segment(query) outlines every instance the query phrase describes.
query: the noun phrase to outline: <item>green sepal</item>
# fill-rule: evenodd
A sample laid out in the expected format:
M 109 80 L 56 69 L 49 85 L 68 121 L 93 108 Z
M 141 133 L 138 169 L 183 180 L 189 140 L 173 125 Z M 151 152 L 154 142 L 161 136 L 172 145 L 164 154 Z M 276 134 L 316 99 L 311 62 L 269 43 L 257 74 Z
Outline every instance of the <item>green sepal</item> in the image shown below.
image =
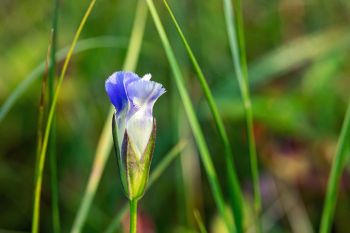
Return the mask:
M 155 143 L 156 133 L 156 122 L 153 118 L 153 128 L 147 145 L 145 150 L 140 159 L 137 156 L 127 133 L 127 130 L 125 131 L 121 148 L 121 152 L 119 149 L 117 136 L 116 118 L 114 114 L 113 118 L 112 127 L 114 144 L 114 148 L 116 152 L 121 181 L 123 186 L 124 191 L 126 195 L 129 200 L 135 200 L 139 199 L 143 196 L 148 180 L 151 162 Z

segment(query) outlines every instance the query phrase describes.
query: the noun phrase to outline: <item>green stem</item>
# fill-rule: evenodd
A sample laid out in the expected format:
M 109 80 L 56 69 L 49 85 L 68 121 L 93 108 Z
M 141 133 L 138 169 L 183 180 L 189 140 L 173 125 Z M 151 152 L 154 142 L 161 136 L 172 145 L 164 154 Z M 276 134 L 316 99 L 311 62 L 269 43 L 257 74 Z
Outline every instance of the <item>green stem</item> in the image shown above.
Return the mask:
M 251 101 L 250 96 L 247 69 L 247 65 L 246 61 L 244 44 L 243 21 L 241 14 L 235 14 L 234 16 L 231 0 L 224 0 L 224 8 L 227 30 L 231 52 L 233 59 L 233 63 L 238 81 L 243 102 L 246 116 L 246 124 L 248 136 L 250 164 L 252 176 L 254 193 L 254 205 L 257 231 L 261 233 L 261 224 L 259 218 L 261 210 L 261 197 L 259 183 L 259 176 L 257 156 L 255 139 L 253 129 L 253 114 Z M 240 0 L 236 0 L 236 13 L 241 11 L 241 4 Z
M 134 199 L 136 200 L 130 200 L 130 233 L 137 233 L 137 208 L 138 200 Z
M 183 150 L 187 144 L 187 141 L 182 140 L 176 144 L 166 155 L 161 157 L 163 158 L 152 172 L 149 178 L 148 184 L 146 188 L 146 192 L 161 176 L 175 158 L 177 158 Z M 127 212 L 128 207 L 126 203 L 119 211 L 113 219 L 113 220 L 108 227 L 104 233 L 111 233 L 115 232 L 121 221 Z
M 51 182 L 52 204 L 53 233 L 60 233 L 60 222 L 58 189 L 57 166 L 56 141 L 56 113 L 53 117 L 52 128 L 50 133 L 49 148 L 50 165 L 51 177 Z M 52 43 L 50 55 L 50 64 L 48 84 L 49 88 L 48 93 L 49 91 L 49 106 L 51 106 L 54 94 L 55 83 L 56 59 L 57 40 L 57 36 L 59 4 L 58 0 L 54 0 L 54 10 L 52 22 Z
M 330 228 L 333 217 L 336 204 L 337 194 L 338 189 L 340 180 L 346 161 L 346 153 L 349 146 L 350 136 L 350 100 L 349 102 L 346 114 L 344 119 L 343 124 L 339 138 L 337 147 L 336 154 L 333 161 L 330 176 L 328 182 L 327 190 L 323 212 L 321 222 L 320 233 L 326 233 L 330 232 Z

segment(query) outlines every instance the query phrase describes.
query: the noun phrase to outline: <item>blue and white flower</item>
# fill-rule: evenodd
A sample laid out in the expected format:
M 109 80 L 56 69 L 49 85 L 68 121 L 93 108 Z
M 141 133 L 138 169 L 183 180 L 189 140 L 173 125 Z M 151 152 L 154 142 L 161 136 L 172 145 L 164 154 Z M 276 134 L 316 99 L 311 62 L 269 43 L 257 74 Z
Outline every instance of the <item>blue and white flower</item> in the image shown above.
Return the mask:
M 150 163 L 152 156 L 154 146 L 156 127 L 155 120 L 152 113 L 155 102 L 165 91 L 164 87 L 160 84 L 150 80 L 152 75 L 146 74 L 141 78 L 133 72 L 114 72 L 106 81 L 105 85 L 106 91 L 116 111 L 113 117 L 113 132 L 115 148 L 118 155 L 118 162 L 125 191 L 129 198 L 139 198 L 143 193 L 145 184 L 147 181 Z

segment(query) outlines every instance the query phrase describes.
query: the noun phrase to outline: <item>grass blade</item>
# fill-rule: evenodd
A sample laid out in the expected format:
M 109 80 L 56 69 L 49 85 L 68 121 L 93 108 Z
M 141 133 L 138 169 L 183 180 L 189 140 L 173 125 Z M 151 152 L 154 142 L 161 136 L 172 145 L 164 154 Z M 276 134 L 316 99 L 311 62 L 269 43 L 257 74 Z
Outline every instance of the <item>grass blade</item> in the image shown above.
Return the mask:
M 207 233 L 207 230 L 206 230 L 202 219 L 198 210 L 195 210 L 194 213 L 195 218 L 197 223 L 200 230 L 200 233 Z
M 224 0 L 224 7 L 225 17 L 230 47 L 233 59 L 233 63 L 238 81 L 243 102 L 246 116 L 246 121 L 248 137 L 249 147 L 249 153 L 252 177 L 253 181 L 254 197 L 254 203 L 256 218 L 256 223 L 257 231 L 261 233 L 261 228 L 260 224 L 259 217 L 261 210 L 261 197 L 259 183 L 259 175 L 255 141 L 253 129 L 253 114 L 251 101 L 250 97 L 245 52 L 243 35 L 244 35 L 241 12 L 241 5 L 240 0 L 235 0 L 236 6 L 236 16 L 234 19 L 233 9 L 232 5 L 231 0 Z
M 176 144 L 164 157 L 159 163 L 151 174 L 149 178 L 148 184 L 146 190 L 146 191 L 158 180 L 161 175 L 165 170 L 171 163 L 183 150 L 186 146 L 187 142 L 183 140 L 182 140 Z M 121 221 L 123 217 L 124 217 L 128 210 L 128 204 L 125 204 L 113 219 L 114 219 L 111 223 L 107 228 L 105 232 L 106 233 L 111 233 L 115 232 Z
M 56 117 L 54 113 L 53 119 L 52 126 L 49 139 L 49 151 L 50 163 L 51 179 L 52 211 L 53 233 L 60 233 L 60 222 L 58 189 L 57 166 L 56 141 Z M 49 94 L 48 98 L 49 106 L 51 106 L 54 94 L 55 82 L 56 60 L 57 38 L 58 21 L 59 5 L 59 0 L 54 0 L 54 9 L 52 21 L 52 44 L 50 54 L 50 65 L 48 82 Z
M 42 177 L 44 168 L 46 153 L 47 146 L 53 118 L 56 107 L 57 100 L 58 96 L 68 65 L 81 32 L 84 26 L 86 21 L 92 10 L 96 0 L 92 0 L 87 10 L 84 15 L 82 20 L 75 35 L 69 51 L 65 60 L 60 77 L 59 78 L 55 92 L 50 109 L 46 126 L 41 152 L 39 158 L 38 175 L 36 181 L 34 193 L 34 205 L 33 210 L 32 229 L 32 233 L 38 233 L 39 231 L 40 202 L 42 182 Z
M 326 196 L 321 220 L 320 233 L 326 233 L 330 232 L 330 228 L 334 213 L 336 204 L 337 194 L 338 189 L 341 176 L 345 165 L 347 148 L 349 147 L 350 137 L 350 102 L 349 102 L 339 138 L 335 157 L 334 157 L 328 182 Z
M 172 69 L 173 73 L 180 96 L 185 109 L 186 114 L 193 132 L 193 134 L 200 152 L 203 164 L 209 180 L 210 186 L 212 190 L 215 202 L 221 215 L 224 220 L 229 231 L 232 232 L 232 227 L 226 212 L 225 211 L 225 204 L 220 186 L 218 180 L 216 172 L 212 162 L 210 154 L 201 129 L 198 120 L 196 116 L 188 93 L 185 87 L 184 81 L 178 64 L 160 19 L 156 9 L 152 0 L 146 0 L 159 35 L 161 40 L 169 62 Z
M 103 172 L 105 167 L 106 162 L 110 153 L 112 146 L 111 121 L 114 110 L 115 108 L 111 107 L 106 120 L 103 130 L 99 139 L 92 170 L 88 182 L 87 187 L 85 192 L 71 231 L 73 233 L 80 233 L 85 221 L 93 199 L 94 197 Z M 138 59 L 139 55 L 146 22 L 147 14 L 147 9 L 143 1 L 144 0 L 139 0 L 138 2 L 135 19 L 128 50 L 123 69 L 126 70 L 134 70 L 136 66 Z
M 204 93 L 212 114 L 222 142 L 224 146 L 225 155 L 226 171 L 228 175 L 228 184 L 230 188 L 231 205 L 234 216 L 237 232 L 243 232 L 243 207 L 242 194 L 240 189 L 238 180 L 234 165 L 233 155 L 228 136 L 218 110 L 218 108 L 215 102 L 211 91 L 202 70 L 199 65 L 197 60 L 184 35 L 175 17 L 166 0 L 163 1 L 180 36 L 182 41 L 184 44 L 189 57 L 192 63 Z

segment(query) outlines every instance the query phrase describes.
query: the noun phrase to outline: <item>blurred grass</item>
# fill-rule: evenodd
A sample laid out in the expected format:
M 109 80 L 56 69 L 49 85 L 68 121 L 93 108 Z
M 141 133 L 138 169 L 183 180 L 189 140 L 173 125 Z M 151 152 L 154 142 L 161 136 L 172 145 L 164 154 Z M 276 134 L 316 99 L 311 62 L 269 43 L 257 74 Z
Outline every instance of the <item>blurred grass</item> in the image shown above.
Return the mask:
M 348 1 L 331 1 L 324 5 L 316 1 L 247 1 L 242 2 L 242 9 L 252 106 L 254 110 L 254 130 L 261 171 L 261 190 L 264 202 L 263 229 L 269 232 L 295 232 L 295 211 L 303 205 L 315 232 L 319 231 L 329 171 L 337 148 L 337 142 L 349 99 L 349 34 L 348 25 L 350 14 Z M 1 2 L 0 17 L 0 209 L 0 227 L 1 231 L 30 232 L 32 193 L 38 113 L 37 109 L 40 96 L 40 81 L 45 69 L 45 59 L 52 17 L 53 1 L 13 1 L 5 0 Z M 79 40 L 58 100 L 57 111 L 57 136 L 58 174 L 62 232 L 69 232 L 78 209 L 93 163 L 97 144 L 110 105 L 104 91 L 104 80 L 115 68 L 123 66 L 137 1 L 107 0 L 98 2 Z M 221 1 L 169 0 L 170 5 L 210 87 L 233 149 L 237 172 L 247 206 L 251 206 L 252 186 L 249 171 L 249 160 L 245 153 L 247 149 L 244 108 L 233 70 Z M 190 138 L 188 148 L 181 156 L 181 163 L 192 170 L 183 173 L 178 166 L 169 166 L 141 203 L 140 213 L 145 229 L 155 232 L 198 232 L 199 228 L 187 207 L 199 209 L 206 230 L 224 232 L 210 188 L 203 166 L 196 167 L 196 144 Z M 158 126 L 157 144 L 153 164 L 157 168 L 163 154 L 178 141 L 179 124 L 173 115 L 182 113 L 181 104 L 170 109 L 172 102 L 180 102 L 169 64 L 157 32 L 152 23 L 147 19 L 137 72 L 141 74 L 151 72 L 156 80 L 164 84 L 169 93 L 160 99 L 154 111 Z M 225 168 L 224 150 L 214 120 L 192 66 L 167 10 L 157 1 L 156 6 L 184 77 L 186 86 L 211 154 L 226 205 L 230 197 Z M 107 228 L 125 201 L 117 176 L 115 159 L 112 155 L 108 160 L 84 227 L 84 232 L 98 232 Z M 61 50 L 70 42 L 87 2 L 61 1 L 57 69 L 61 70 L 68 48 Z M 349 183 L 349 169 L 345 169 L 340 179 L 336 206 L 330 228 L 332 232 L 350 232 L 347 218 L 350 214 Z M 50 232 L 52 228 L 52 208 L 49 173 L 45 169 L 43 183 L 41 209 L 41 232 Z M 278 180 L 292 197 L 276 196 L 270 185 L 271 180 Z M 246 210 L 244 227 L 252 233 L 253 214 Z M 192 175 L 183 177 L 190 187 L 175 181 L 183 174 Z M 182 203 L 180 195 L 191 198 L 189 205 Z M 288 202 L 297 192 L 300 202 Z M 189 129 L 189 125 L 183 124 L 182 129 Z M 186 213 L 191 217 L 189 222 Z

